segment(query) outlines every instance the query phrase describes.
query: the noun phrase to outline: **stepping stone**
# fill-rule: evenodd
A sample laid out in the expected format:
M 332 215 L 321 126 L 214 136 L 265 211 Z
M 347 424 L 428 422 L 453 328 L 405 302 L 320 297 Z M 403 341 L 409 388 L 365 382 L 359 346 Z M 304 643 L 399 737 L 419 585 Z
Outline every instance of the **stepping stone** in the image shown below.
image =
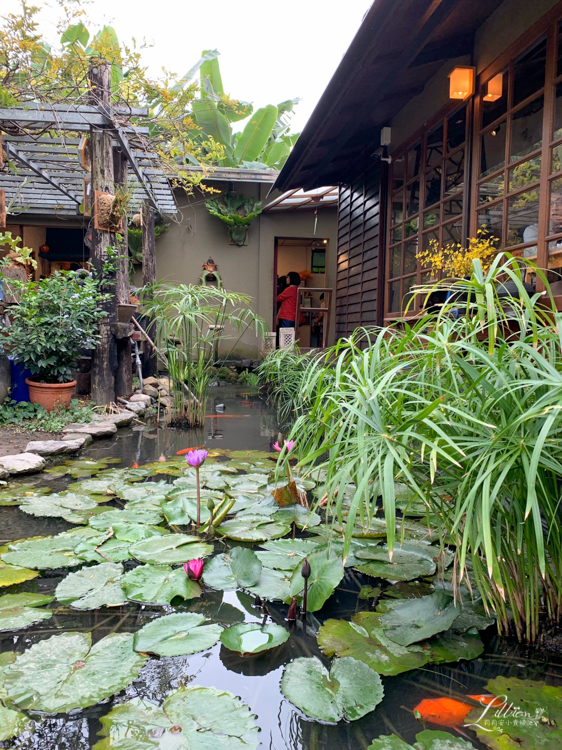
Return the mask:
M 136 403 L 144 403 L 147 407 L 151 405 L 152 400 L 150 396 L 142 393 L 135 393 L 129 400 L 129 402 Z
M 25 453 L 0 457 L 0 468 L 6 470 L 10 475 L 14 475 L 40 472 L 45 467 L 46 463 L 44 458 L 34 453 Z
M 64 434 L 70 433 L 83 434 L 85 433 L 90 435 L 95 438 L 110 436 L 117 432 L 117 428 L 116 425 L 108 421 L 98 422 L 80 424 L 75 423 L 70 425 L 62 429 Z
M 110 422 L 114 424 L 119 428 L 129 425 L 137 416 L 134 412 L 127 410 L 121 412 L 107 416 L 105 421 Z
M 26 453 L 33 453 L 42 456 L 50 456 L 60 454 L 76 453 L 81 449 L 85 441 L 80 438 L 73 440 L 68 439 L 64 440 L 32 441 L 28 443 L 26 447 Z
M 82 447 L 88 446 L 93 442 L 93 438 L 90 434 L 82 433 L 84 434 L 73 433 L 65 434 L 65 440 L 71 441 L 78 440 L 82 441 Z

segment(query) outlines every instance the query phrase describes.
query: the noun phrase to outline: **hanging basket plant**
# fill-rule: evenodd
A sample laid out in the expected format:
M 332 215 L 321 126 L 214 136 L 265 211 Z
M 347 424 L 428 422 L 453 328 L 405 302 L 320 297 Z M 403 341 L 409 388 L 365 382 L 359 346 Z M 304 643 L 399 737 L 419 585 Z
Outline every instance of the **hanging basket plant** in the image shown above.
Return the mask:
M 224 194 L 221 198 L 208 200 L 205 205 L 210 214 L 227 224 L 228 242 L 239 246 L 246 246 L 249 227 L 253 219 L 260 215 L 262 211 L 262 201 L 256 201 L 252 198 L 248 198 L 243 195 L 232 192 Z
M 114 194 L 108 191 L 95 191 L 95 228 L 102 231 L 119 232 L 123 230 L 123 219 L 127 214 L 130 197 L 129 193 L 123 189 L 119 189 Z

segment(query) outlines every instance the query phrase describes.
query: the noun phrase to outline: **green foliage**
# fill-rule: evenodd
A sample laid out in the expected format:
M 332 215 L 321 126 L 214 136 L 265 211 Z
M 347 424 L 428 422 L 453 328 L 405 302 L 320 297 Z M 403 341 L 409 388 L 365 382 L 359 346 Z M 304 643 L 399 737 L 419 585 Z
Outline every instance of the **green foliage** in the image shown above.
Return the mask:
M 132 227 L 128 227 L 128 250 L 133 263 L 142 263 L 142 236 L 143 232 L 142 228 Z M 170 224 L 165 224 L 161 225 L 155 225 L 155 236 L 156 240 L 169 229 Z
M 397 481 L 406 485 L 412 497 L 427 505 L 431 513 L 439 514 L 443 537 L 457 544 L 456 585 L 467 575 L 469 562 L 486 605 L 497 612 L 500 630 L 507 633 L 512 623 L 519 639 L 532 641 L 537 637 L 541 617 L 556 624 L 562 610 L 562 530 L 559 520 L 559 484 L 562 477 L 562 353 L 562 317 L 544 297 L 539 308 L 523 287 L 518 259 L 500 254 L 486 273 L 476 259 L 471 280 L 458 280 L 419 290 L 426 298 L 436 288 L 451 292 L 449 303 L 427 314 L 410 327 L 407 323 L 380 330 L 358 331 L 326 353 L 325 357 L 301 366 L 301 377 L 280 373 L 290 382 L 290 400 L 300 398 L 307 412 L 298 417 L 291 434 L 301 470 L 325 472 L 328 508 L 345 528 L 346 550 L 358 526 L 368 529 L 382 502 L 390 552 L 395 546 Z M 288 355 L 280 355 L 261 366 L 266 380 L 271 383 Z M 543 273 L 527 260 L 528 265 L 545 282 Z
M 20 297 L 19 304 L 11 309 L 12 325 L 3 330 L 3 343 L 14 359 L 32 372 L 42 382 L 67 382 L 71 380 L 71 372 L 76 363 L 81 349 L 92 349 L 98 339 L 98 323 L 105 314 L 98 305 L 107 298 L 99 292 L 98 282 L 89 276 L 78 282 L 73 272 L 57 272 L 52 276 L 36 282 L 20 283 L 12 282 Z
M 246 240 L 248 228 L 252 220 L 261 214 L 262 210 L 262 202 L 244 196 L 244 195 L 232 192 L 224 194 L 221 198 L 211 199 L 206 202 L 205 205 L 210 214 L 216 217 L 228 225 L 228 237 L 234 243 L 240 246 L 246 244 Z
M 250 307 L 251 297 L 213 287 L 190 285 L 171 286 L 161 282 L 140 292 L 143 310 L 154 322 L 151 331 L 173 383 L 173 410 L 176 419 L 184 419 L 191 426 L 204 424 L 208 391 L 216 367 L 220 367 L 246 332 L 253 330 L 259 338 L 265 330 L 265 323 Z M 225 343 L 233 343 L 226 352 Z
M 40 405 L 27 402 L 16 402 L 7 398 L 0 406 L 0 426 L 9 426 L 32 432 L 39 431 L 58 433 L 68 424 L 79 422 L 83 423 L 92 421 L 95 413 L 93 408 L 73 399 L 68 409 L 55 408 L 53 411 L 49 412 Z

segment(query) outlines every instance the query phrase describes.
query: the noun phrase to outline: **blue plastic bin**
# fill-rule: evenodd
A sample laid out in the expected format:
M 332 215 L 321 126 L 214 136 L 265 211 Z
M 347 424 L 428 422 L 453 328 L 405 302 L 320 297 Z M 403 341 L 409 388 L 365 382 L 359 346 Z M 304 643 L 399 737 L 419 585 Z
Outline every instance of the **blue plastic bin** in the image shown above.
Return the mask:
M 20 364 L 14 362 L 10 356 L 12 386 L 11 387 L 11 399 L 17 402 L 29 402 L 29 389 L 24 379 L 31 377 L 32 375 L 31 371 L 25 368 Z

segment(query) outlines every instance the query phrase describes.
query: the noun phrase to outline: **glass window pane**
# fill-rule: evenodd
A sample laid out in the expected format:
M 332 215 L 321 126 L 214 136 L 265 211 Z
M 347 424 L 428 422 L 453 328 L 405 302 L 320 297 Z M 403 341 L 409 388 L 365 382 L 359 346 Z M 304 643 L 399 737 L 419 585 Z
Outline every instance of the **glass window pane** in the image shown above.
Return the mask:
M 392 187 L 393 191 L 403 186 L 404 182 L 405 161 L 405 157 L 403 154 L 392 161 Z
M 441 191 L 442 169 L 439 167 L 427 173 L 425 177 L 425 206 L 429 206 L 437 202 L 441 199 Z
M 403 228 L 401 225 L 392 230 L 391 235 L 391 242 L 396 242 L 401 240 L 403 235 Z
M 562 144 L 560 144 L 552 149 L 552 156 L 551 175 L 562 170 Z
M 398 245 L 390 249 L 390 259 L 389 268 L 390 278 L 398 277 L 402 275 L 401 270 L 402 246 Z
M 464 186 L 464 149 L 459 151 L 445 162 L 445 196 L 451 195 L 458 191 L 462 190 Z
M 422 246 L 424 251 L 430 248 L 430 243 L 433 241 L 439 242 L 439 231 L 426 232 L 422 237 Z
M 440 124 L 439 126 L 430 131 L 427 137 L 426 148 L 426 168 L 433 166 L 441 160 L 443 155 L 443 147 L 444 131 L 443 124 Z
M 411 216 L 419 212 L 420 188 L 419 180 L 417 180 L 406 187 L 406 215 Z
M 511 153 L 511 162 L 538 148 L 542 142 L 542 128 L 544 101 L 543 96 L 512 114 Z
M 462 214 L 463 208 L 463 196 L 462 194 L 448 201 L 443 204 L 443 220 Z
M 404 279 L 403 283 L 404 287 L 404 298 L 402 302 L 402 308 L 404 311 L 409 304 L 408 311 L 409 313 L 415 310 L 416 305 L 414 299 L 416 295 L 409 291 L 418 283 L 415 276 L 408 279 Z
M 401 281 L 393 281 L 388 286 L 388 292 L 389 296 L 388 303 L 388 311 L 392 313 L 399 312 L 401 299 L 400 291 Z
M 444 246 L 451 244 L 462 244 L 462 227 L 460 221 L 456 221 L 454 222 L 443 226 L 443 242 L 442 240 Z
M 562 83 L 558 83 L 556 87 L 555 111 L 554 116 L 554 120 L 553 139 L 557 139 L 562 137 Z
M 482 136 L 481 173 L 481 178 L 505 165 L 506 126 L 505 121 Z
M 541 164 L 541 157 L 537 156 L 509 170 L 509 192 L 524 187 L 534 182 L 538 182 L 540 178 Z
M 495 101 L 486 101 L 485 98 L 482 102 L 482 126 L 485 127 L 500 118 L 507 110 L 508 78 L 508 72 L 504 71 L 503 76 L 501 97 Z M 484 97 L 487 92 L 487 87 L 485 83 L 482 93 Z
M 500 201 L 500 203 L 482 210 L 478 214 L 478 227 L 485 232 L 485 236 L 495 238 L 501 245 L 502 238 L 503 204 Z
M 423 225 L 423 229 L 428 229 L 436 225 L 439 221 L 439 216 L 437 212 L 438 208 L 436 206 L 436 209 L 432 211 L 429 211 L 424 214 Z
M 394 225 L 400 223 L 403 219 L 403 198 L 402 191 L 392 199 L 391 214 L 391 224 Z
M 536 241 L 538 229 L 538 222 L 539 202 L 537 190 L 532 190 L 518 195 L 508 200 L 508 216 L 507 237 L 506 246 L 510 246 L 526 242 Z
M 549 234 L 556 234 L 562 232 L 562 178 L 551 181 L 550 202 L 550 213 Z
M 447 151 L 452 151 L 464 143 L 466 136 L 466 104 L 461 109 L 449 116 L 447 123 Z
M 546 40 L 544 37 L 528 51 L 515 60 L 514 73 L 513 104 L 516 105 L 531 95 L 538 90 L 544 85 L 546 52 Z
M 562 20 L 558 26 L 558 53 L 557 72 L 557 76 L 562 75 Z
M 417 239 L 409 242 L 405 244 L 404 261 L 404 274 L 410 274 L 415 272 L 417 268 L 417 261 L 416 256 L 418 252 L 418 243 Z
M 415 217 L 417 218 L 411 220 L 405 224 L 405 238 L 413 235 L 417 233 L 419 228 L 419 217 Z
M 481 184 L 479 188 L 479 203 L 482 204 L 490 202 L 504 194 L 505 180 L 504 175 L 503 173 Z
M 418 175 L 420 170 L 421 150 L 421 144 L 418 144 L 408 152 L 408 158 L 407 179 L 410 179 Z

